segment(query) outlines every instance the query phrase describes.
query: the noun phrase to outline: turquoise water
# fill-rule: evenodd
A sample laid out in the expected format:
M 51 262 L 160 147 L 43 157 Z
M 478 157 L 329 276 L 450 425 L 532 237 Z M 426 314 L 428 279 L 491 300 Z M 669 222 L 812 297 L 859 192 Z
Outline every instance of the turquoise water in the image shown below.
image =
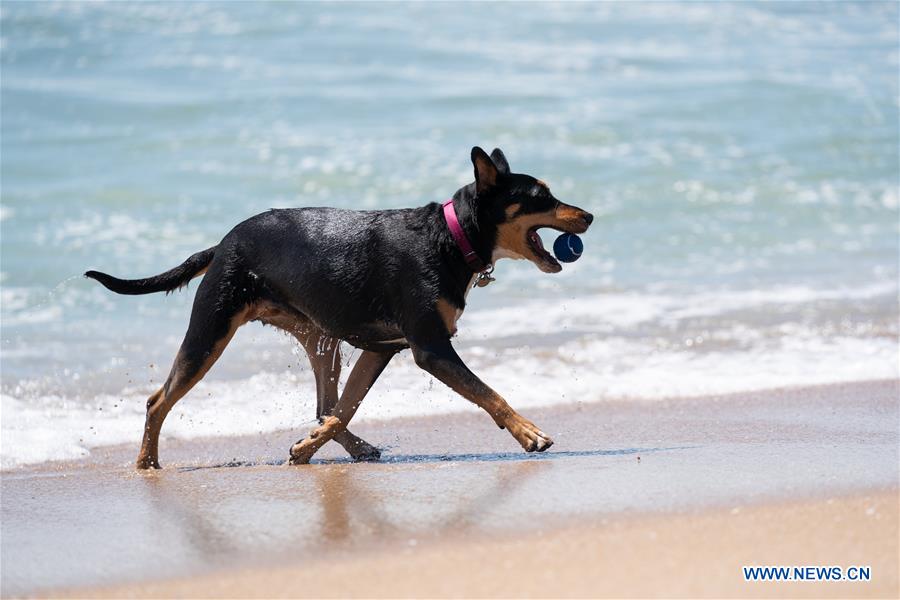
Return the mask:
M 470 146 L 503 147 L 514 169 L 545 179 L 558 197 L 596 213 L 583 258 L 556 276 L 541 275 L 532 264 L 501 262 L 496 284 L 472 294 L 457 343 L 465 359 L 516 406 L 620 397 L 656 398 L 774 386 L 897 376 L 898 210 L 898 5 L 894 3 L 319 4 L 210 3 L 74 4 L 4 2 L 2 10 L 2 337 L 3 466 L 83 453 L 95 446 L 139 438 L 143 399 L 165 376 L 186 325 L 192 295 L 117 297 L 77 275 L 91 267 L 131 278 L 158 273 L 219 240 L 234 224 L 269 207 L 319 205 L 365 208 L 411 206 L 444 199 L 471 178 Z M 253 326 L 244 329 L 205 383 L 180 404 L 166 426 L 171 435 L 190 436 L 297 427 L 309 421 L 314 404 L 307 366 L 279 334 Z M 361 418 L 467 408 L 401 358 L 363 408 Z

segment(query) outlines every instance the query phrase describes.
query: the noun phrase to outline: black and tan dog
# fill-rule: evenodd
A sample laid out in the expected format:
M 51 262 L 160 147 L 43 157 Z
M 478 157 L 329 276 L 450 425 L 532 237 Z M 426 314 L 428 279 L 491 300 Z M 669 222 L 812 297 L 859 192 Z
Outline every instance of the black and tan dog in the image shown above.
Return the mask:
M 334 438 L 356 459 L 377 459 L 380 451 L 346 429 L 364 396 L 395 354 L 410 347 L 417 365 L 489 413 L 500 428 L 506 428 L 526 451 L 544 451 L 553 441 L 468 369 L 450 343 L 470 289 L 498 258 L 528 259 L 546 274 L 561 271 L 561 266 L 543 247 L 536 230 L 545 227 L 573 233 L 584 233 L 594 218 L 587 211 L 559 202 L 543 182 L 527 175 L 513 173 L 499 148 L 489 156 L 478 146 L 471 151 L 476 181 L 456 191 L 451 202 L 409 209 L 356 211 L 327 208 L 273 209 L 240 223 L 216 246 L 195 254 L 173 270 L 146 279 L 123 280 L 93 270 L 84 274 L 119 294 L 143 294 L 174 290 L 205 274 L 197 290 L 187 332 L 165 384 L 149 398 L 142 446 L 137 461 L 138 468 L 158 468 L 158 440 L 166 414 L 210 369 L 240 326 L 254 320 L 283 329 L 296 337 L 307 351 L 316 380 L 319 426 L 289 449 L 292 464 L 305 464 L 324 443 Z M 363 350 L 338 396 L 341 339 Z M 465 257 L 461 247 L 471 246 L 471 253 Z

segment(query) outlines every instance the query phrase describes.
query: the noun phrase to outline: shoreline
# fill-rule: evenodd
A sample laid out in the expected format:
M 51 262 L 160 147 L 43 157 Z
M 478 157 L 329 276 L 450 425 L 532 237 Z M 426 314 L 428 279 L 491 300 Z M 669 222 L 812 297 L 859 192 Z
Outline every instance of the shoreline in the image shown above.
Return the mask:
M 255 462 L 273 464 L 286 462 L 290 446 L 315 426 L 315 419 L 310 418 L 296 429 L 279 429 L 249 434 L 206 435 L 189 438 L 166 436 L 165 427 L 160 438 L 162 463 L 164 468 L 170 463 L 166 458 L 166 446 L 175 452 L 175 460 L 170 464 L 175 467 L 206 467 L 225 466 L 228 462 Z M 579 402 L 562 402 L 517 410 L 526 416 L 533 414 L 546 415 L 552 420 L 554 413 L 587 410 L 609 410 L 614 413 L 618 411 L 657 406 L 669 408 L 673 405 L 693 406 L 700 403 L 741 401 L 752 397 L 789 397 L 794 393 L 804 394 L 853 388 L 857 386 L 895 386 L 900 399 L 900 379 L 870 379 L 854 381 L 789 386 L 707 395 L 674 396 L 665 398 L 643 398 L 639 396 L 626 396 Z M 136 457 L 140 442 L 140 430 L 137 430 L 133 441 L 97 446 L 90 449 L 90 454 L 79 458 L 49 460 L 12 466 L 0 469 L 0 476 L 11 476 L 104 466 L 128 466 L 134 461 L 127 457 L 133 453 Z M 399 430 L 408 427 L 417 427 L 447 420 L 477 418 L 486 414 L 458 396 L 459 410 L 425 415 L 406 415 L 357 419 L 352 422 L 353 431 L 383 431 L 395 426 Z M 254 460 L 247 457 L 232 457 L 231 461 L 225 458 L 226 453 L 218 460 L 207 451 L 212 448 L 229 446 L 243 451 L 250 450 L 257 454 L 262 446 L 268 449 L 275 445 L 269 439 L 288 440 L 281 455 L 274 451 Z M 329 443 L 314 456 L 312 463 L 349 461 L 346 454 L 334 444 Z M 192 465 L 190 453 L 203 450 L 207 460 Z M 519 446 L 500 443 L 496 445 L 514 452 Z M 390 460 L 387 454 L 382 460 Z
M 287 467 L 283 458 L 299 432 L 205 439 L 163 441 L 161 471 L 136 472 L 132 465 L 136 444 L 107 448 L 86 460 L 18 469 L 3 473 L 2 595 L 96 594 L 107 588 L 137 597 L 170 581 L 205 581 L 229 574 L 252 581 L 258 574 L 283 565 L 290 581 L 310 575 L 303 566 L 324 557 L 338 565 L 367 564 L 407 548 L 435 548 L 429 556 L 465 554 L 469 544 L 565 547 L 563 531 L 579 536 L 582 529 L 614 545 L 619 537 L 604 538 L 608 523 L 634 523 L 636 537 L 708 517 L 714 532 L 720 516 L 772 509 L 774 521 L 810 531 L 810 521 L 781 513 L 786 505 L 841 506 L 826 517 L 836 523 L 855 514 L 848 506 L 866 495 L 898 505 L 898 380 L 889 380 L 661 401 L 613 401 L 524 410 L 557 444 L 544 454 L 526 454 L 484 415 L 474 412 L 360 423 L 353 431 L 385 450 L 380 463 L 350 463 L 332 443 L 306 467 Z M 714 537 L 698 538 L 697 547 L 657 548 L 658 560 L 687 562 L 695 551 L 715 542 Z M 846 532 L 829 541 L 839 565 L 850 542 Z M 890 522 L 870 544 L 892 552 L 880 534 L 897 530 Z M 409 595 L 441 595 L 440 590 L 423 587 Z M 565 595 L 566 589 L 543 588 L 543 595 Z M 385 595 L 405 594 L 402 589 L 385 588 Z M 263 596 L 280 592 L 261 587 Z

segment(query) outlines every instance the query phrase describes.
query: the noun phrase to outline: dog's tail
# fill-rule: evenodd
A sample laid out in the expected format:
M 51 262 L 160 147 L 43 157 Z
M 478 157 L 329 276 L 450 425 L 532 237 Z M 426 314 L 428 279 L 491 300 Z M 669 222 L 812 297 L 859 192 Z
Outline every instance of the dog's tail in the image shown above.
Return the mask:
M 83 276 L 96 280 L 108 289 L 119 294 L 132 295 L 148 294 L 163 291 L 169 293 L 187 285 L 192 278 L 204 273 L 214 256 L 217 245 L 193 255 L 180 265 L 159 275 L 143 279 L 130 280 L 120 279 L 98 271 L 87 271 Z

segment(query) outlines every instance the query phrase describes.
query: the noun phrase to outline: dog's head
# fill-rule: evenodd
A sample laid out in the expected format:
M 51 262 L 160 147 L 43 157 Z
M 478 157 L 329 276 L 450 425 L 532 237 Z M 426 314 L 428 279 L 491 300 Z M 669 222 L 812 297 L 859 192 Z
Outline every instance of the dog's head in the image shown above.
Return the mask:
M 561 265 L 543 246 L 538 230 L 545 227 L 564 232 L 579 234 L 586 232 L 594 217 L 585 210 L 562 202 L 555 198 L 546 183 L 529 175 L 512 173 L 503 152 L 498 148 L 493 150 L 490 156 L 480 147 L 473 147 L 471 154 L 475 175 L 475 201 L 479 218 L 487 221 L 497 229 L 493 246 L 491 262 L 501 258 L 526 259 L 532 262 L 543 272 L 554 273 L 561 271 Z

